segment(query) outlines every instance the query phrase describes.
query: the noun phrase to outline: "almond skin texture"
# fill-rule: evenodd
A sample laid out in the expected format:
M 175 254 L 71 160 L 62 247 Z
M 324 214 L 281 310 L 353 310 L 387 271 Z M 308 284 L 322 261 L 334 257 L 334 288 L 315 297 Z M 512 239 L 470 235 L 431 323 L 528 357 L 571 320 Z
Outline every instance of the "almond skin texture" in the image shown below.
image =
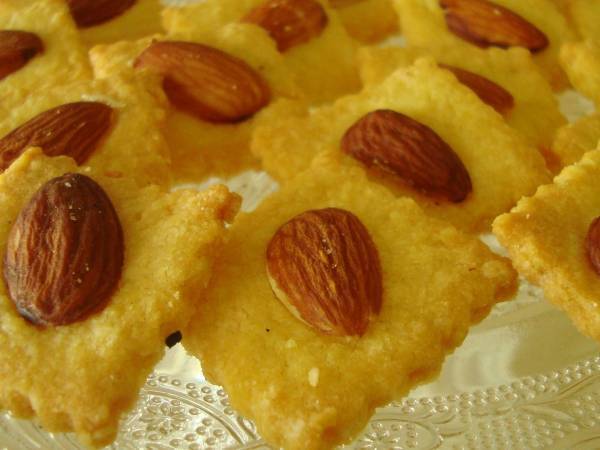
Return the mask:
M 20 213 L 9 234 L 4 259 L 3 277 L 10 297 L 22 316 L 34 324 L 42 326 L 67 325 L 83 319 L 104 307 L 117 286 L 121 276 L 124 254 L 122 229 L 118 217 L 110 200 L 100 186 L 89 177 L 79 174 L 69 173 L 49 181 L 38 190 Z
M 550 44 L 546 35 L 532 24 L 517 14 L 506 8 L 486 0 L 440 0 L 441 7 L 445 9 L 445 20 L 450 31 L 459 37 L 471 43 L 484 48 L 494 46 L 505 48 L 513 46 L 518 46 L 526 48 L 533 52 L 538 52 L 543 50 Z
M 600 276 L 600 217 L 593 220 L 588 230 L 585 242 L 585 249 L 587 257 L 594 271 Z
M 280 227 L 271 240 L 266 251 L 267 270 L 270 283 L 278 299 L 299 319 L 323 334 L 339 336 L 360 336 L 365 333 L 372 317 L 380 312 L 382 301 L 382 275 L 378 252 L 366 228 L 355 215 L 342 209 L 328 208 L 304 212 Z
M 46 155 L 51 156 L 65 155 L 74 158 L 78 164 L 83 164 L 96 149 L 105 135 L 111 127 L 113 119 L 113 108 L 99 102 L 77 102 L 62 105 L 43 112 L 12 131 L 0 140 L 0 170 L 3 171 L 29 147 L 37 146 L 41 147 Z
M 475 73 L 457 67 L 440 64 L 440 67 L 447 69 L 453 73 L 460 83 L 468 87 L 485 103 L 492 107 L 500 114 L 507 114 L 514 106 L 514 98 L 506 89 L 492 81 Z
M 85 28 L 105 23 L 122 14 L 136 3 L 136 0 L 66 0 L 72 16 L 75 22 L 79 28 Z
M 472 190 L 471 179 L 461 160 L 449 146 L 430 128 L 403 114 L 389 110 L 377 110 L 362 117 L 343 136 L 341 146 L 343 151 L 370 168 L 379 169 L 392 174 L 401 182 L 430 197 L 441 199 L 456 203 L 463 201 Z
M 136 60 L 135 67 L 151 69 L 163 75 L 163 88 L 169 99 L 176 107 L 193 115 L 202 120 L 217 123 L 236 123 L 249 118 L 270 102 L 270 91 L 268 85 L 258 73 L 244 61 L 219 50 L 202 44 L 177 41 L 153 42 Z
M 309 41 L 321 34 L 328 22 L 328 18 L 324 9 L 316 0 L 269 0 L 249 12 L 242 21 L 253 23 L 265 29 L 276 43 L 279 51 L 284 52 L 291 48 Z
M 28 61 L 38 54 L 43 52 L 44 46 L 40 38 L 36 35 L 29 32 L 13 30 L 0 30 L 0 80 L 1 80 L 26 65 Z

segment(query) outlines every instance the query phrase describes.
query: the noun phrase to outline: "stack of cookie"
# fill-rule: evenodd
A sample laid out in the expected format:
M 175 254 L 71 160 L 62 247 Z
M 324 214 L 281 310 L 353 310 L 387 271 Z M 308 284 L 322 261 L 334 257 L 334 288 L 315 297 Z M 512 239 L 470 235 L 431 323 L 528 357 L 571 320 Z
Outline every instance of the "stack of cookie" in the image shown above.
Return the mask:
M 438 374 L 445 356 L 461 344 L 470 326 L 484 318 L 496 302 L 510 299 L 516 293 L 518 271 L 545 289 L 547 298 L 565 309 L 584 332 L 600 340 L 599 298 L 594 293 L 600 271 L 600 207 L 593 178 L 600 173 L 600 157 L 593 150 L 600 139 L 600 118 L 595 114 L 569 125 L 559 110 L 555 92 L 572 86 L 600 103 L 600 2 L 536 0 L 213 0 L 168 7 L 156 0 L 1 0 L 0 9 L 0 185 L 2 276 L 0 287 L 0 406 L 19 417 L 36 418 L 48 431 L 75 431 L 86 445 L 99 447 L 115 439 L 121 415 L 132 406 L 150 371 L 165 352 L 164 338 L 180 329 L 186 350 L 198 357 L 209 380 L 226 388 L 233 406 L 253 421 L 271 444 L 289 449 L 321 449 L 352 440 L 376 409 Z M 201 192 L 173 187 L 241 174 L 250 169 L 264 170 L 282 186 L 252 211 L 238 214 L 241 198 L 220 184 Z M 492 253 L 477 237 L 492 226 L 514 261 Z M 381 43 L 400 32 L 404 46 Z

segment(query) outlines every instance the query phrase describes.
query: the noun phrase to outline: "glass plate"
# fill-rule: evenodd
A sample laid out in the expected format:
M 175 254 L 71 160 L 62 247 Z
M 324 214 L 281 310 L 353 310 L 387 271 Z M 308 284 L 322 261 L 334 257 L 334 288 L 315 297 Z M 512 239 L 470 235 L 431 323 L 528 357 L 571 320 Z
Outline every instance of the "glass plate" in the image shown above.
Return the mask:
M 567 317 L 544 301 L 541 291 L 522 280 L 517 299 L 497 305 L 486 320 L 472 328 L 463 345 L 448 357 L 437 381 L 416 389 L 406 398 L 378 410 L 358 439 L 344 449 L 461 449 L 502 450 L 557 449 L 600 450 L 600 354 L 596 343 L 578 333 Z M 169 350 L 150 376 L 140 394 L 138 404 L 122 421 L 120 435 L 110 449 L 187 449 L 191 450 L 230 449 L 270 449 L 260 437 L 253 423 L 237 414 L 230 406 L 226 393 L 219 387 L 205 382 L 199 362 L 178 345 Z M 33 422 L 14 419 L 7 413 L 0 413 L 0 449 L 14 450 L 53 449 L 84 449 L 72 434 L 49 434 Z M 244 196 L 244 210 L 251 210 L 267 195 L 277 189 L 277 185 L 263 172 L 247 172 L 225 183 Z M 592 104 L 571 91 L 559 96 L 563 111 L 572 120 L 593 110 Z M 483 236 L 483 240 L 497 252 L 502 252 L 492 236 Z M 200 187 L 223 180 L 212 179 Z

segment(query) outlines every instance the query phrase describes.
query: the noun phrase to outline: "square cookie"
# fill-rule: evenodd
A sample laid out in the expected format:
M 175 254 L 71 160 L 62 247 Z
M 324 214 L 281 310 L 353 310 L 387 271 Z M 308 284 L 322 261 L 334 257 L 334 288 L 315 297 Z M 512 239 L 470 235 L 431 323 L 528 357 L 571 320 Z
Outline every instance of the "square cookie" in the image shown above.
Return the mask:
M 253 30 L 239 24 L 233 24 L 213 33 L 210 37 L 201 38 L 191 34 L 148 37 L 137 41 L 125 41 L 114 44 L 97 46 L 89 51 L 96 76 L 100 78 L 110 77 L 116 74 L 126 74 L 131 77 L 135 73 L 153 72 L 151 69 L 134 68 L 134 61 L 154 42 L 178 42 L 182 41 L 209 46 L 241 60 L 265 81 L 270 91 L 271 103 L 250 118 L 232 123 L 220 123 L 204 120 L 172 103 L 168 111 L 165 135 L 171 150 L 172 164 L 174 180 L 178 182 L 198 182 L 210 176 L 228 176 L 250 168 L 258 168 L 258 163 L 249 150 L 249 143 L 252 132 L 258 122 L 279 115 L 272 107 L 277 98 L 297 98 L 301 96 L 289 72 L 283 64 L 281 55 L 272 47 L 262 48 L 260 46 L 248 48 L 248 43 Z M 156 77 L 154 88 L 163 91 L 163 81 L 161 77 Z
M 572 33 L 564 17 L 551 0 L 495 0 L 491 2 L 484 0 L 394 0 L 401 22 L 401 28 L 410 45 L 425 48 L 447 47 L 454 46 L 464 51 L 464 60 L 481 58 L 486 51 L 485 45 L 491 44 L 506 47 L 508 42 L 517 43 L 532 49 L 534 61 L 539 65 L 548 80 L 555 90 L 560 90 L 566 86 L 567 82 L 558 62 L 558 56 L 561 45 L 572 37 Z M 446 20 L 448 16 L 451 21 L 459 32 L 451 32 Z M 474 3 L 473 9 L 478 11 L 483 10 L 485 14 L 471 12 L 470 3 Z M 491 27 L 492 18 L 500 21 L 497 27 Z M 469 29 L 474 31 L 467 38 L 460 37 L 460 33 L 471 33 Z M 495 6 L 509 10 L 502 13 L 496 12 Z M 520 18 L 515 20 L 511 14 L 517 14 Z M 446 11 L 440 4 L 448 4 Z M 464 21 L 464 17 L 474 22 Z M 523 18 L 528 24 L 522 23 Z M 491 38 L 488 33 L 494 34 Z
M 500 242 L 506 247 L 517 270 L 530 281 L 543 289 L 546 298 L 567 313 L 581 332 L 600 341 L 600 276 L 594 270 L 586 252 L 586 241 L 590 225 L 600 214 L 600 188 L 597 181 L 600 176 L 600 151 L 596 150 L 585 154 L 580 162 L 564 169 L 552 184 L 540 187 L 534 196 L 522 199 L 512 211 L 495 219 L 493 230 Z
M 561 128 L 557 131 L 552 147 L 552 151 L 560 160 L 560 166 L 565 166 L 576 163 L 586 152 L 595 148 L 600 141 L 600 113 L 595 113 L 588 116 L 584 116 L 576 121 Z
M 595 102 L 597 108 L 600 108 L 600 41 L 586 40 L 586 41 L 566 43 L 561 50 L 561 63 L 571 82 L 575 89 Z
M 359 41 L 365 43 L 374 43 L 382 40 L 398 30 L 399 20 L 392 4 L 392 0 L 329 0 L 329 5 L 336 10 L 346 30 L 350 36 Z
M 551 88 L 531 59 L 529 52 L 518 48 L 512 48 L 507 51 L 493 48 L 476 59 L 465 59 L 462 51 L 457 47 L 426 49 L 391 47 L 363 47 L 358 55 L 361 77 L 364 85 L 371 86 L 381 82 L 398 68 L 409 66 L 420 56 L 427 55 L 434 57 L 439 64 L 443 64 L 453 69 L 465 70 L 485 78 L 498 86 L 493 91 L 467 75 L 463 84 L 474 87 L 482 100 L 503 115 L 507 123 L 527 138 L 531 145 L 536 147 L 550 160 L 549 153 L 556 130 L 567 122 L 560 112 L 558 103 Z M 465 75 L 456 74 L 459 80 Z M 506 93 L 498 93 L 498 87 Z
M 38 92 L 42 92 L 57 85 L 74 81 L 92 78 L 92 72 L 87 53 L 69 13 L 67 6 L 63 0 L 3 0 L 0 4 L 0 30 L 33 33 L 39 41 L 31 43 L 31 38 L 24 42 L 24 47 L 19 47 L 26 56 L 23 61 L 24 65 L 4 78 L 0 80 L 0 108 Z M 3 42 L 8 37 L 2 36 Z
M 367 114 L 380 110 L 390 110 L 407 116 L 430 128 L 450 147 L 464 165 L 472 184 L 472 192 L 461 202 L 438 201 L 406 186 L 387 174 L 373 173 L 373 179 L 384 184 L 399 196 L 413 196 L 428 214 L 451 222 L 460 229 L 479 232 L 487 229 L 494 217 L 510 208 L 524 195 L 533 193 L 538 185 L 549 180 L 544 161 L 537 149 L 529 145 L 518 133 L 508 126 L 501 116 L 482 102 L 470 89 L 460 84 L 452 74 L 437 67 L 432 59 L 420 59 L 413 66 L 399 69 L 380 84 L 367 88 L 359 94 L 342 98 L 333 104 L 314 109 L 308 115 L 277 120 L 256 130 L 252 143 L 252 149 L 262 160 L 264 169 L 284 184 L 308 167 L 313 157 L 322 151 L 336 151 L 344 164 L 362 164 L 342 152 L 343 138 L 349 129 Z M 375 158 L 373 167 L 377 168 L 382 158 Z
M 162 5 L 161 0 L 122 0 L 122 5 L 131 4 L 123 10 L 123 6 L 118 7 L 114 15 L 107 15 L 104 20 L 94 20 L 94 15 L 98 17 L 106 14 L 107 5 L 99 5 L 99 10 L 94 14 L 73 14 L 75 18 L 80 17 L 78 25 L 83 41 L 90 46 L 126 40 L 134 40 L 158 33 L 162 31 L 161 18 Z
M 284 64 L 289 68 L 300 88 L 311 103 L 321 103 L 330 101 L 344 94 L 358 90 L 360 86 L 355 60 L 356 44 L 347 34 L 336 13 L 325 4 L 324 0 L 208 0 L 203 2 L 177 8 L 166 8 L 163 15 L 165 29 L 172 34 L 201 36 L 211 36 L 215 29 L 233 23 L 243 23 L 248 29 L 247 33 L 246 50 L 277 47 L 283 57 Z M 270 14 L 264 14 L 272 8 L 277 12 Z M 262 12 L 256 12 L 260 7 Z M 285 29 L 277 31 L 279 27 Z M 249 18 L 251 11 L 253 16 Z
M 116 436 L 120 416 L 134 404 L 147 376 L 164 353 L 166 337 L 186 324 L 202 295 L 212 271 L 213 259 L 220 251 L 225 235 L 225 222 L 233 218 L 239 205 L 239 197 L 219 185 L 202 192 L 183 190 L 167 194 L 155 186 L 137 188 L 128 177 L 106 177 L 89 168 L 79 167 L 67 157 L 47 158 L 37 149 L 30 149 L 0 176 L 0 206 L 3 212 L 0 224 L 0 248 L 5 255 L 9 232 L 20 212 L 37 190 L 49 180 L 72 172 L 84 174 L 100 185 L 114 207 L 123 232 L 124 259 L 118 284 L 102 309 L 69 325 L 43 327 L 34 325 L 19 314 L 8 293 L 4 278 L 0 284 L 0 408 L 9 409 L 16 417 L 37 418 L 45 429 L 51 432 L 74 431 L 85 445 L 98 447 L 109 444 Z M 76 282 L 85 286 L 95 271 L 84 264 Z M 51 275 L 53 268 L 60 273 L 61 266 L 47 267 Z M 74 188 L 71 183 L 65 183 L 65 188 Z M 2 256 L 3 274 L 6 262 Z
M 261 435 L 276 448 L 306 450 L 332 448 L 337 444 L 350 441 L 364 427 L 375 408 L 406 395 L 410 389 L 436 375 L 446 355 L 462 342 L 471 324 L 483 318 L 495 303 L 512 295 L 516 285 L 516 275 L 508 260 L 494 254 L 476 238 L 463 234 L 451 226 L 427 217 L 411 199 L 398 199 L 381 187 L 369 182 L 360 170 L 340 166 L 324 157 L 316 161 L 312 168 L 266 200 L 252 213 L 240 215 L 231 228 L 230 240 L 218 261 L 207 299 L 199 308 L 184 335 L 184 346 L 201 360 L 204 374 L 213 382 L 224 387 L 234 408 L 255 422 Z M 276 231 L 298 214 L 327 208 L 341 209 L 354 215 L 371 238 L 380 262 L 383 297 L 379 314 L 372 316 L 362 336 L 324 334 L 295 317 L 276 297 L 267 276 L 267 248 Z M 307 257 L 308 264 L 319 265 L 319 261 L 329 261 L 330 271 L 315 271 L 333 284 L 328 292 L 344 292 L 344 255 L 355 255 L 350 244 L 332 247 L 333 235 L 313 233 L 307 223 L 306 235 L 298 225 L 298 237 L 307 236 L 305 245 L 322 250 Z M 377 281 L 374 258 L 368 265 L 354 266 L 352 295 L 359 291 L 361 284 Z M 351 324 L 361 323 L 354 309 L 342 310 L 342 316 L 353 317 Z M 293 275 L 288 285 L 278 284 L 280 290 L 302 286 Z M 329 228 L 346 222 L 333 220 Z M 356 229 L 345 236 L 360 236 Z
M 153 76 L 143 75 L 134 77 L 125 74 L 104 79 L 88 80 L 62 84 L 43 91 L 39 91 L 16 103 L 3 105 L 7 110 L 0 124 L 0 161 L 8 163 L 28 146 L 42 146 L 53 156 L 67 153 L 78 161 L 94 168 L 98 173 L 121 176 L 125 175 L 134 179 L 141 185 L 151 183 L 166 185 L 170 184 L 170 153 L 163 133 L 165 125 L 167 106 Z M 93 101 L 94 108 L 77 108 L 74 113 L 70 107 L 58 112 L 55 108 L 79 102 L 89 105 Z M 73 154 L 74 150 L 82 148 L 82 154 Z M 99 123 L 99 114 L 108 116 Z M 59 119 L 51 119 L 58 114 Z M 102 113 L 95 112 L 98 107 Z

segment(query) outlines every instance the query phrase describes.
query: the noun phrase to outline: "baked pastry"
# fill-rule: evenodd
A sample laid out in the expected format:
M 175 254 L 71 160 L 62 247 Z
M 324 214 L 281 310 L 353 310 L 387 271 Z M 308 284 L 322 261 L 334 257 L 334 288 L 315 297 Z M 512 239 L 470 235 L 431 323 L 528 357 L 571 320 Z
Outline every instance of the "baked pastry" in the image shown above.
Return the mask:
M 563 127 L 558 129 L 552 145 L 552 151 L 560 160 L 560 166 L 565 166 L 576 163 L 588 151 L 595 148 L 600 141 L 600 113 L 595 113 L 579 118 L 578 120 Z
M 522 199 L 510 213 L 500 216 L 495 220 L 493 229 L 500 242 L 506 247 L 517 270 L 532 283 L 540 286 L 544 291 L 545 297 L 567 313 L 581 332 L 600 341 L 600 299 L 597 292 L 600 282 L 597 263 L 598 245 L 593 225 L 600 214 L 600 190 L 597 180 L 600 175 L 600 152 L 595 150 L 586 153 L 580 162 L 566 168 L 554 180 L 553 184 L 540 187 L 534 196 Z
M 578 33 L 583 39 L 592 39 L 600 42 L 600 32 L 598 25 L 600 22 L 600 0 L 568 0 L 568 14 Z
M 328 0 L 329 5 L 336 10 L 346 30 L 350 36 L 359 41 L 365 43 L 374 43 L 380 41 L 394 33 L 398 30 L 399 20 L 390 0 Z
M 357 91 L 360 87 L 355 61 L 356 44 L 347 34 L 335 12 L 325 5 L 325 0 L 209 0 L 176 8 L 166 8 L 164 12 L 164 27 L 171 34 L 196 36 L 200 39 L 213 35 L 214 29 L 233 23 L 242 23 L 247 37 L 245 50 L 264 49 L 268 51 L 275 47 L 282 55 L 284 64 L 292 72 L 298 85 L 311 103 L 323 103 L 353 91 Z
M 1 40 L 5 46 L 9 41 L 20 51 L 1 55 L 4 62 L 0 77 L 0 108 L 6 109 L 6 104 L 13 104 L 33 93 L 41 92 L 60 83 L 92 78 L 92 70 L 86 53 L 64 0 L 3 0 L 0 4 L 0 33 L 4 33 Z M 10 54 L 15 63 L 21 63 L 13 65 L 6 59 Z M 13 67 L 14 71 L 5 72 L 5 66 Z M 6 53 L 10 47 L 6 46 L 2 51 Z M 15 31 L 20 33 L 17 37 Z
M 600 105 L 600 41 L 587 40 L 587 41 L 567 43 L 562 47 L 560 56 L 562 65 L 575 89 L 589 98 L 594 101 L 597 107 Z
M 549 180 L 543 159 L 537 150 L 526 143 L 495 111 L 488 107 L 468 88 L 463 85 L 449 72 L 438 68 L 431 59 L 420 59 L 411 67 L 399 69 L 379 85 L 369 87 L 359 94 L 342 98 L 333 104 L 314 109 L 307 115 L 277 120 L 256 130 L 252 143 L 252 149 L 262 160 L 264 168 L 282 183 L 287 183 L 298 173 L 309 166 L 312 158 L 320 152 L 334 149 L 341 153 L 344 146 L 343 140 L 351 128 L 367 115 L 382 110 L 390 110 L 408 117 L 431 129 L 426 134 L 435 134 L 450 147 L 464 165 L 472 184 L 465 197 L 443 200 L 422 194 L 421 190 L 410 187 L 410 183 L 398 183 L 398 178 L 389 176 L 390 167 L 384 163 L 391 155 L 379 155 L 369 161 L 346 157 L 345 161 L 368 169 L 384 166 L 385 170 L 372 173 L 374 180 L 387 186 L 397 195 L 414 197 L 428 214 L 449 221 L 459 228 L 476 232 L 487 229 L 494 217 L 513 206 L 521 196 L 532 193 L 538 185 Z M 448 175 L 440 175 L 440 179 L 450 179 Z
M 86 44 L 90 46 L 126 40 L 133 40 L 158 33 L 162 31 L 161 22 L 161 11 L 163 7 L 160 0 L 124 0 L 108 2 L 100 2 L 92 0 L 65 0 L 70 6 L 72 15 Z
M 212 102 L 209 87 L 218 90 L 225 86 L 224 110 L 236 112 L 236 107 L 250 105 L 256 113 L 235 117 L 205 117 L 202 111 L 187 109 L 177 94 L 172 96 L 168 114 L 165 135 L 171 149 L 173 176 L 177 182 L 197 182 L 209 176 L 227 176 L 258 165 L 256 158 L 251 155 L 249 149 L 250 136 L 257 123 L 279 113 L 271 110 L 271 104 L 277 98 L 296 98 L 301 95 L 287 70 L 282 63 L 282 58 L 274 48 L 247 48 L 253 31 L 242 25 L 234 24 L 214 33 L 210 38 L 194 38 L 192 34 L 162 36 L 95 47 L 90 53 L 96 76 L 100 78 L 110 77 L 116 74 L 156 73 L 176 63 L 177 67 L 173 66 L 176 73 L 185 73 L 188 69 L 194 72 L 186 80 L 199 80 L 197 85 L 192 81 L 189 97 L 193 98 L 198 93 L 206 92 Z M 141 56 L 153 45 L 160 50 L 161 55 L 167 55 L 168 63 L 162 59 L 153 67 L 134 66 Z M 156 78 L 155 88 L 163 90 L 163 76 Z M 206 62 L 204 66 L 195 66 L 194 61 L 197 57 Z M 165 51 L 156 45 L 167 42 L 169 50 Z M 220 94 L 211 96 L 218 102 L 224 97 Z M 169 57 L 181 51 L 187 56 Z M 218 62 L 211 56 L 215 52 L 219 53 Z M 238 68 L 234 71 L 230 70 L 232 64 Z M 235 87 L 243 84 L 244 91 Z M 165 80 L 173 78 L 167 74 Z M 223 106 L 216 105 L 217 110 Z
M 86 445 L 105 446 L 115 438 L 120 415 L 134 404 L 147 376 L 163 355 L 165 337 L 184 326 L 201 297 L 210 275 L 214 258 L 220 251 L 225 236 L 225 222 L 231 220 L 239 207 L 239 197 L 219 185 L 202 192 L 182 190 L 166 194 L 154 185 L 139 189 L 125 176 L 105 176 L 92 169 L 78 166 L 69 157 L 48 158 L 38 149 L 29 149 L 0 176 L 0 206 L 3 212 L 0 227 L 3 279 L 0 283 L 0 408 L 9 409 L 16 417 L 37 418 L 47 431 L 74 431 Z M 71 178 L 79 182 L 82 177 L 100 186 L 91 190 L 104 192 L 121 226 L 124 257 L 119 276 L 109 267 L 118 267 L 118 252 L 113 247 L 120 233 L 107 234 L 111 239 L 88 239 L 103 218 L 109 216 L 111 207 L 80 190 L 76 190 L 74 207 L 67 194 L 49 195 L 50 214 L 68 214 L 70 220 L 43 222 L 45 215 L 29 216 L 29 221 L 21 219 L 26 206 L 37 190 L 67 173 L 72 173 L 57 189 L 77 189 Z M 45 228 L 54 226 L 56 234 L 36 247 L 37 261 L 44 260 L 50 265 L 26 279 L 24 297 L 15 294 L 23 291 L 18 279 L 26 268 L 30 275 L 36 266 L 27 264 L 29 248 L 18 244 L 20 236 L 31 236 L 31 227 L 39 227 L 33 238 L 45 235 Z M 101 306 L 72 321 L 85 306 L 87 292 L 92 298 L 108 281 L 115 281 L 112 293 Z M 75 294 L 64 298 L 69 304 L 59 303 L 64 297 L 50 296 L 50 306 L 30 299 L 52 281 L 48 291 Z M 69 234 L 79 221 L 88 229 L 87 234 Z M 80 209 L 78 204 L 94 200 L 92 209 Z M 96 220 L 86 212 L 95 210 L 103 203 Z M 73 267 L 73 279 L 68 278 L 71 261 L 82 263 Z M 44 205 L 39 200 L 33 204 L 39 212 Z
M 225 387 L 233 407 L 256 423 L 259 433 L 275 447 L 309 450 L 330 448 L 355 436 L 365 425 L 375 408 L 403 395 L 438 372 L 445 355 L 462 342 L 470 325 L 484 317 L 495 302 L 508 298 L 515 291 L 516 277 L 509 261 L 490 252 L 477 238 L 466 236 L 449 225 L 425 216 L 411 198 L 396 198 L 380 186 L 369 182 L 360 169 L 342 166 L 331 155 L 319 157 L 310 169 L 267 199 L 252 213 L 240 215 L 230 229 L 230 240 L 217 263 L 206 301 L 202 303 L 184 333 L 183 345 L 202 360 L 203 371 L 210 381 Z M 305 308 L 294 303 L 290 312 L 282 302 L 295 291 L 303 294 Z M 276 282 L 269 282 L 268 271 Z
M 534 60 L 540 67 L 555 90 L 560 90 L 566 86 L 567 81 L 558 63 L 558 56 L 561 44 L 572 38 L 572 33 L 564 17 L 551 0 L 531 0 L 526 2 L 515 0 L 394 0 L 401 22 L 401 29 L 410 45 L 424 48 L 449 47 L 455 46 L 463 51 L 465 60 L 481 58 L 488 48 L 493 47 L 506 48 L 510 46 L 520 46 L 530 50 Z
M 29 146 L 40 146 L 51 156 L 63 155 L 72 156 L 80 164 L 87 164 L 101 174 L 132 177 L 140 184 L 155 183 L 165 185 L 170 184 L 170 160 L 169 149 L 163 135 L 166 104 L 154 76 L 143 74 L 123 75 L 101 80 L 84 80 L 64 83 L 36 92 L 17 102 L 6 102 L 2 106 L 7 109 L 0 124 L 0 170 L 3 170 Z
M 517 130 L 534 146 L 538 148 L 547 159 L 551 166 L 555 158 L 550 152 L 554 135 L 557 129 L 566 123 L 552 90 L 531 59 L 529 52 L 518 48 L 512 48 L 506 51 L 493 48 L 482 54 L 480 58 L 465 59 L 463 50 L 452 47 L 427 50 L 412 48 L 388 47 L 363 47 L 358 55 L 361 78 L 364 85 L 371 86 L 381 82 L 398 68 L 411 65 L 418 57 L 429 54 L 455 74 L 459 80 L 472 89 L 482 100 L 503 115 L 507 123 Z M 483 80 L 478 79 L 470 73 L 483 77 L 497 86 L 491 86 Z

